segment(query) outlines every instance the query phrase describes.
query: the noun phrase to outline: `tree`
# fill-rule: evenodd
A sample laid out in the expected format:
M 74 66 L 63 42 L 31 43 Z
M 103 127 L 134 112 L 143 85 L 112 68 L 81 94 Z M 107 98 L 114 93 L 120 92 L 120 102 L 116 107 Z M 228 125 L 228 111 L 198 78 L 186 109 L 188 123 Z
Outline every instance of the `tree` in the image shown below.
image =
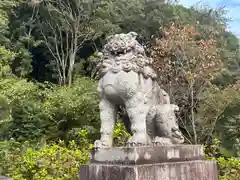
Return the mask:
M 239 119 L 239 113 L 238 109 L 240 104 L 240 83 L 233 84 L 235 85 L 230 85 L 223 89 L 218 87 L 214 85 L 207 89 L 201 96 L 198 110 L 197 114 L 199 118 L 199 123 L 201 126 L 201 132 L 200 136 L 205 139 L 204 144 L 211 145 L 215 137 L 221 141 L 221 148 L 224 152 L 233 156 L 239 156 L 240 151 L 239 146 L 240 145 L 239 140 L 239 126 L 240 128 Z
M 8 24 L 8 16 L 9 14 L 13 9 L 15 7 L 20 3 L 23 1 L 21 0 L 10 0 L 6 1 L 1 1 L 0 4 L 0 24 L 1 26 L 4 25 Z
M 173 22 L 184 25 L 194 24 L 199 31 L 205 36 L 213 34 L 213 29 L 223 29 L 224 25 L 224 19 L 221 11 L 209 9 L 193 8 L 188 9 L 182 6 L 161 0 L 130 0 L 132 1 L 123 0 L 119 1 L 113 0 L 92 1 L 89 3 L 83 0 L 79 1 L 74 0 L 68 1 L 64 0 L 58 1 L 47 0 L 41 1 L 31 0 L 33 1 L 24 2 L 17 6 L 10 15 L 8 27 L 9 31 L 8 34 L 10 41 L 8 46 L 18 52 L 18 56 L 14 60 L 12 66 L 13 72 L 19 76 L 24 77 L 28 77 L 42 82 L 46 80 L 56 83 L 56 79 L 60 80 L 63 73 L 67 76 L 68 74 L 69 60 L 66 66 L 66 72 L 61 69 L 60 74 L 57 65 L 58 59 L 57 54 L 62 56 L 61 47 L 61 34 L 63 39 L 65 58 L 68 51 L 65 50 L 67 41 L 65 32 L 71 33 L 72 28 L 66 23 L 77 20 L 77 13 L 70 17 L 69 8 L 65 10 L 58 7 L 62 4 L 66 7 L 70 4 L 72 9 L 75 2 L 78 2 L 78 6 L 82 8 L 85 20 L 80 23 L 85 26 L 80 26 L 81 34 L 78 44 L 83 43 L 76 54 L 75 63 L 84 64 L 83 70 L 89 71 L 89 68 L 92 69 L 92 62 L 88 63 L 88 58 L 97 51 L 101 49 L 106 35 L 122 32 L 136 31 L 139 35 L 139 40 L 145 45 L 151 45 L 153 35 L 159 36 L 162 34 L 158 30 L 159 27 L 163 27 Z M 55 59 L 47 46 L 39 43 L 45 40 L 41 34 L 43 33 L 47 38 L 47 43 L 56 57 Z M 88 30 L 91 30 L 90 34 L 93 33 L 93 36 L 84 40 Z M 55 33 L 57 36 L 57 47 L 55 44 Z M 56 46 L 59 51 L 59 53 L 56 52 Z M 82 74 L 92 74 L 88 72 Z M 53 27 L 53 31 L 49 24 Z M 69 43 L 73 40 L 69 39 Z M 68 76 L 65 80 L 68 81 Z
M 12 59 L 14 59 L 16 55 L 17 54 L 8 50 L 3 46 L 0 46 L 0 78 L 2 78 L 7 77 L 12 75 L 11 67 L 10 67 Z
M 215 132 L 220 138 L 224 147 L 230 151 L 233 156 L 239 156 L 240 154 L 240 135 L 239 131 L 240 125 L 240 116 L 239 112 L 240 100 L 240 84 L 238 81 L 237 83 L 233 85 L 229 85 L 228 87 L 223 90 L 219 91 L 215 93 L 215 97 L 219 99 L 219 100 L 218 104 L 225 104 L 220 101 L 224 98 L 220 99 L 219 96 L 224 97 L 225 95 L 225 99 L 230 103 L 226 107 L 222 114 L 217 122 Z
M 41 22 L 41 33 L 44 42 L 55 61 L 59 77 L 59 84 L 66 84 L 71 85 L 72 81 L 72 75 L 77 53 L 84 43 L 95 36 L 95 32 L 90 26 L 91 17 L 94 12 L 95 6 L 94 1 L 89 2 L 84 0 L 80 1 L 75 0 L 69 1 L 63 0 L 59 1 L 49 0 L 44 0 L 43 4 L 45 11 L 41 11 L 40 13 L 45 13 L 49 17 Z
M 23 0 L 12 1 L 14 0 L 10 0 L 8 1 L 4 1 L 0 2 L 0 20 L 1 18 L 0 27 L 0 42 L 4 48 L 5 48 L 9 51 L 10 50 L 13 54 L 15 51 L 15 57 L 13 58 L 9 61 L 9 65 L 11 66 L 11 70 L 20 76 L 24 76 L 29 73 L 30 70 L 31 72 L 31 61 L 30 63 L 26 63 L 26 61 L 30 59 L 29 50 L 30 49 L 25 48 L 23 42 L 23 40 L 17 41 L 18 42 L 12 40 L 14 39 L 11 37 L 16 35 L 12 34 L 10 30 L 10 26 L 9 25 L 11 21 L 11 17 L 16 15 L 15 13 L 14 15 L 14 10 L 23 4 Z M 15 68 L 15 62 L 17 62 L 18 67 Z M 24 59 L 24 60 L 20 62 L 19 59 Z
M 214 80 L 214 84 L 219 85 L 217 86 L 227 87 L 232 84 L 235 84 L 238 79 L 239 81 L 240 77 L 240 58 L 239 47 L 240 49 L 239 39 L 233 34 L 229 32 L 224 32 L 220 38 L 219 37 L 223 52 L 222 50 L 221 55 L 224 65 L 224 71 L 222 71 L 222 72 L 219 77 L 218 77 Z
M 194 27 L 184 27 L 172 24 L 168 27 L 160 29 L 164 35 L 164 38 L 157 38 L 154 46 L 151 52 L 151 54 L 154 59 L 154 66 L 160 78 L 159 79 L 160 84 L 168 91 L 173 102 L 177 103 L 181 109 L 180 117 L 181 121 L 180 124 L 185 130 L 188 141 L 192 143 L 197 143 L 202 139 L 199 139 L 197 130 L 198 118 L 196 114 L 199 101 L 197 96 L 201 93 L 208 87 L 211 81 L 215 76 L 216 74 L 220 72 L 222 65 L 221 59 L 219 55 L 220 49 L 217 48 L 216 44 L 216 40 L 212 39 L 207 40 L 203 40 L 200 33 L 198 33 Z

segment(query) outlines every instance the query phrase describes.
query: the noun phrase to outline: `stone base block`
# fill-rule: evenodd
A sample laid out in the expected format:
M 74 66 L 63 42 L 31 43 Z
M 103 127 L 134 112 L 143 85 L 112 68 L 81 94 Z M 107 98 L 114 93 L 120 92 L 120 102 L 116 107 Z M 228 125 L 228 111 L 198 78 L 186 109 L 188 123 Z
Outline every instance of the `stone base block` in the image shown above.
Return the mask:
M 184 161 L 201 160 L 205 160 L 203 149 L 201 145 L 174 145 L 170 146 L 152 146 L 130 147 L 121 147 L 105 148 L 97 150 L 95 149 L 92 150 L 91 155 L 90 163 L 116 164 L 132 164 L 136 165 L 143 164 L 151 164 L 169 162 L 179 162 Z
M 214 161 L 203 161 L 193 161 L 176 163 L 168 163 L 141 165 L 121 165 L 123 166 L 115 165 L 93 164 L 86 165 L 81 167 L 80 172 L 80 180 L 218 180 L 216 164 Z
M 168 146 L 124 147 L 105 149 L 92 150 L 90 164 L 81 166 L 80 171 L 80 180 L 218 180 L 217 165 L 215 161 L 209 161 L 205 159 L 202 146 L 196 145 L 181 145 L 177 146 Z

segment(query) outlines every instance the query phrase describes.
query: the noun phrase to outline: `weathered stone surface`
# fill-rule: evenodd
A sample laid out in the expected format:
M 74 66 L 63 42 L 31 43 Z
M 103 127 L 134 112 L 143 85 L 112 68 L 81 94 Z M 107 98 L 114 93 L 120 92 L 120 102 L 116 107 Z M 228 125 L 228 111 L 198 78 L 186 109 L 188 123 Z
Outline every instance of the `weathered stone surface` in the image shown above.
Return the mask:
M 90 163 L 114 164 L 151 164 L 169 162 L 177 162 L 197 160 L 205 160 L 204 156 L 203 149 L 201 145 L 175 145 L 173 146 L 152 146 L 130 147 L 122 147 L 106 148 L 102 148 L 98 150 L 92 150 Z
M 133 32 L 126 34 L 118 34 L 109 36 L 101 54 L 100 71 L 100 78 L 97 90 L 100 96 L 100 101 L 99 105 L 100 111 L 101 130 L 100 131 L 101 135 L 100 139 L 95 141 L 94 146 L 96 149 L 92 150 L 90 164 L 81 167 L 80 174 L 80 180 L 218 180 L 217 174 L 217 167 L 215 161 L 205 161 L 202 145 L 175 145 L 184 143 L 184 138 L 178 126 L 175 111 L 178 111 L 178 106 L 170 103 L 169 95 L 158 85 L 156 78 L 156 74 L 151 66 L 153 60 L 147 57 L 143 47 L 136 40 L 137 34 Z M 118 110 L 123 110 L 121 118 L 126 128 L 132 135 L 127 142 L 132 147 L 118 147 L 112 148 L 113 144 L 113 132 Z
M 175 105 L 170 103 L 169 95 L 162 89 L 160 87 L 157 81 L 157 76 L 152 67 L 152 59 L 147 57 L 144 48 L 137 40 L 137 33 L 133 32 L 130 32 L 126 34 L 122 33 L 109 36 L 106 38 L 106 42 L 100 55 L 101 60 L 99 66 L 99 72 L 100 78 L 97 89 L 100 96 L 100 101 L 99 105 L 101 126 L 100 131 L 101 135 L 100 139 L 95 141 L 94 146 L 97 148 L 111 148 L 113 145 L 113 131 L 116 120 L 117 112 L 122 109 L 122 117 L 120 118 L 123 122 L 128 132 L 131 132 L 132 136 L 128 139 L 127 143 L 132 146 L 143 145 L 149 145 L 157 143 L 162 145 L 179 144 L 184 143 L 184 138 L 177 123 L 177 119 L 175 113 L 179 108 Z
M 209 161 L 205 160 L 203 149 L 201 145 L 173 145 L 171 146 L 155 146 L 133 147 L 129 147 L 101 148 L 97 151 L 93 149 L 91 159 L 88 165 L 81 166 L 80 173 L 80 180 L 218 180 L 217 166 L 215 161 Z
M 80 172 L 80 180 L 218 180 L 216 162 L 212 161 L 205 161 L 199 160 L 197 161 L 177 162 L 143 165 L 118 165 L 96 164 L 92 164 L 86 165 L 81 167 Z

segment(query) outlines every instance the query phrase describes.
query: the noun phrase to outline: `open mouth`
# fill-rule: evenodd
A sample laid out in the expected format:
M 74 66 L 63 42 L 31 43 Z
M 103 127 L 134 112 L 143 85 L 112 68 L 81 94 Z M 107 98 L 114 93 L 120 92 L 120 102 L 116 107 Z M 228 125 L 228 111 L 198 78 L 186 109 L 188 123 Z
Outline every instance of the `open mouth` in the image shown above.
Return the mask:
M 123 55 L 131 51 L 126 49 L 125 50 L 113 51 L 111 53 L 112 55 L 119 56 Z

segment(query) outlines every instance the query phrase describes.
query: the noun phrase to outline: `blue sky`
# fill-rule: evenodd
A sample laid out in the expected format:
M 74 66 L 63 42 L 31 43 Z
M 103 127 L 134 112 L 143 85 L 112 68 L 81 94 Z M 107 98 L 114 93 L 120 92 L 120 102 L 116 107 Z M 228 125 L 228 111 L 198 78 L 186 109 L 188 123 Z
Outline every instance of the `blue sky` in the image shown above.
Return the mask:
M 231 18 L 231 20 L 228 25 L 229 26 L 228 29 L 235 34 L 240 38 L 240 0 L 179 0 L 179 4 L 181 4 L 185 6 L 185 7 L 189 7 L 198 3 L 206 5 L 210 5 L 209 6 L 214 8 L 223 7 L 228 11 L 227 16 L 227 17 Z

